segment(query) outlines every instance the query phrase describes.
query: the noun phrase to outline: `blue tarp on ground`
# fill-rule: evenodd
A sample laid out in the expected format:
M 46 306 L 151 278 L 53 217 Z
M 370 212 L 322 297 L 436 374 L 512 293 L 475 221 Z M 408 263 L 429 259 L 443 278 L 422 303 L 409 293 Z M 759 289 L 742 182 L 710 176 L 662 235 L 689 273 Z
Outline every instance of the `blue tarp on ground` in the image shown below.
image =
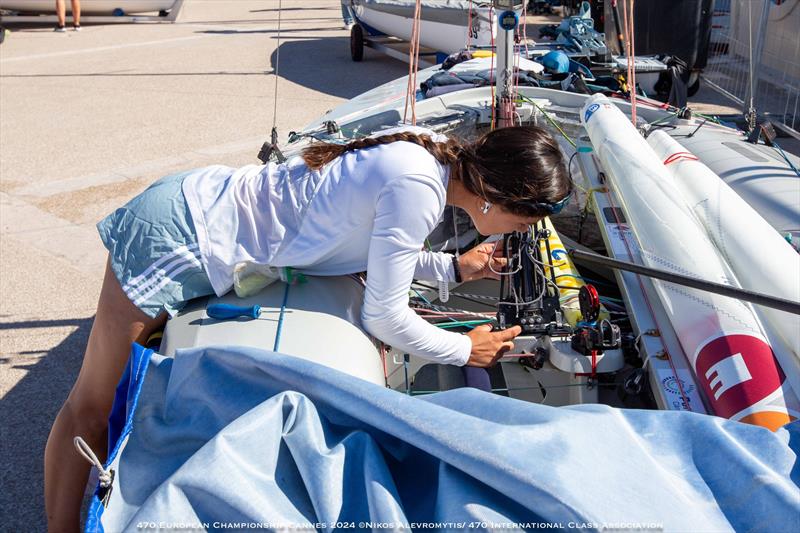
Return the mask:
M 622 410 L 599 406 L 548 408 L 466 388 L 414 398 L 297 358 L 257 349 L 221 347 L 182 351 L 172 360 L 136 346 L 118 392 L 109 433 L 114 443 L 108 465 L 116 473 L 106 507 L 95 500 L 86 526 L 89 531 L 185 527 L 222 530 L 234 523 L 249 529 L 258 524 L 290 527 L 311 524 L 329 530 L 339 521 L 357 526 L 364 521 L 422 528 L 437 523 L 497 525 L 516 524 L 527 530 L 558 525 L 566 529 L 647 528 L 674 531 L 796 531 L 800 529 L 799 452 L 800 426 L 797 422 L 777 432 L 693 413 Z

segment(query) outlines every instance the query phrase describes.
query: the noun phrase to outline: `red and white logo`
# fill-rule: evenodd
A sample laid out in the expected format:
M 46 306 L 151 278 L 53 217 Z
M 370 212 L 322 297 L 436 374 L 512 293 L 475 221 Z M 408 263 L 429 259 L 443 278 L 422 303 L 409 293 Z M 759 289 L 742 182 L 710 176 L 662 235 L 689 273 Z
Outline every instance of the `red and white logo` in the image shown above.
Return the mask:
M 785 376 L 769 345 L 760 338 L 745 334 L 734 334 L 718 337 L 706 343 L 699 351 L 695 363 L 697 376 L 717 415 L 728 418 L 763 399 L 780 387 L 785 380 Z

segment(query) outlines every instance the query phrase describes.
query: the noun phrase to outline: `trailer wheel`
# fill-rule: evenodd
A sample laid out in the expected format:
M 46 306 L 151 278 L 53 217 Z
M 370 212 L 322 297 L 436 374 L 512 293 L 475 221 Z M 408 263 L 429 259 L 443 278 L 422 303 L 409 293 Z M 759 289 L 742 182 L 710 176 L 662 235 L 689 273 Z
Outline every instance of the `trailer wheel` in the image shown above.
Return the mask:
M 350 45 L 351 57 L 353 61 L 358 62 L 363 61 L 364 51 L 364 34 L 363 29 L 359 24 L 355 24 L 351 29 L 350 40 Z

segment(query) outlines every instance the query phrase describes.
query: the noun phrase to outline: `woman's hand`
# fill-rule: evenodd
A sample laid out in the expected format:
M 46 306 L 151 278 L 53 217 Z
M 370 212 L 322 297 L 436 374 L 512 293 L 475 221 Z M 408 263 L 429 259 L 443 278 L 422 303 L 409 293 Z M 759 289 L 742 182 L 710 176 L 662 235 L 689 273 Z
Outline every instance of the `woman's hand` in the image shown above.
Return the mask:
M 482 325 L 475 328 L 466 334 L 472 340 L 472 349 L 470 357 L 466 364 L 470 366 L 481 367 L 489 367 L 494 366 L 499 358 L 515 347 L 511 340 L 522 332 L 521 326 L 517 326 L 496 332 L 491 332 L 491 326 L 486 325 Z
M 496 242 L 480 244 L 459 257 L 459 266 L 463 282 L 467 281 L 485 278 L 500 279 L 500 276 L 494 272 L 501 272 L 506 265 L 507 261 L 503 256 L 502 242 L 498 241 Z

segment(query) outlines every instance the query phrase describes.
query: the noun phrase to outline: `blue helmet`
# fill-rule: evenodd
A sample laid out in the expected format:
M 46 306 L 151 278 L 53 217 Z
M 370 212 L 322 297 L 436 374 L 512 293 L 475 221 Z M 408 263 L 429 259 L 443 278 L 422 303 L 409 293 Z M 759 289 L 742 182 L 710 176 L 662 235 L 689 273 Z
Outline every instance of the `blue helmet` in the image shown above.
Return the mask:
M 556 50 L 548 53 L 541 58 L 540 61 L 548 72 L 553 73 L 566 73 L 570 71 L 570 61 L 568 56 L 564 52 Z

